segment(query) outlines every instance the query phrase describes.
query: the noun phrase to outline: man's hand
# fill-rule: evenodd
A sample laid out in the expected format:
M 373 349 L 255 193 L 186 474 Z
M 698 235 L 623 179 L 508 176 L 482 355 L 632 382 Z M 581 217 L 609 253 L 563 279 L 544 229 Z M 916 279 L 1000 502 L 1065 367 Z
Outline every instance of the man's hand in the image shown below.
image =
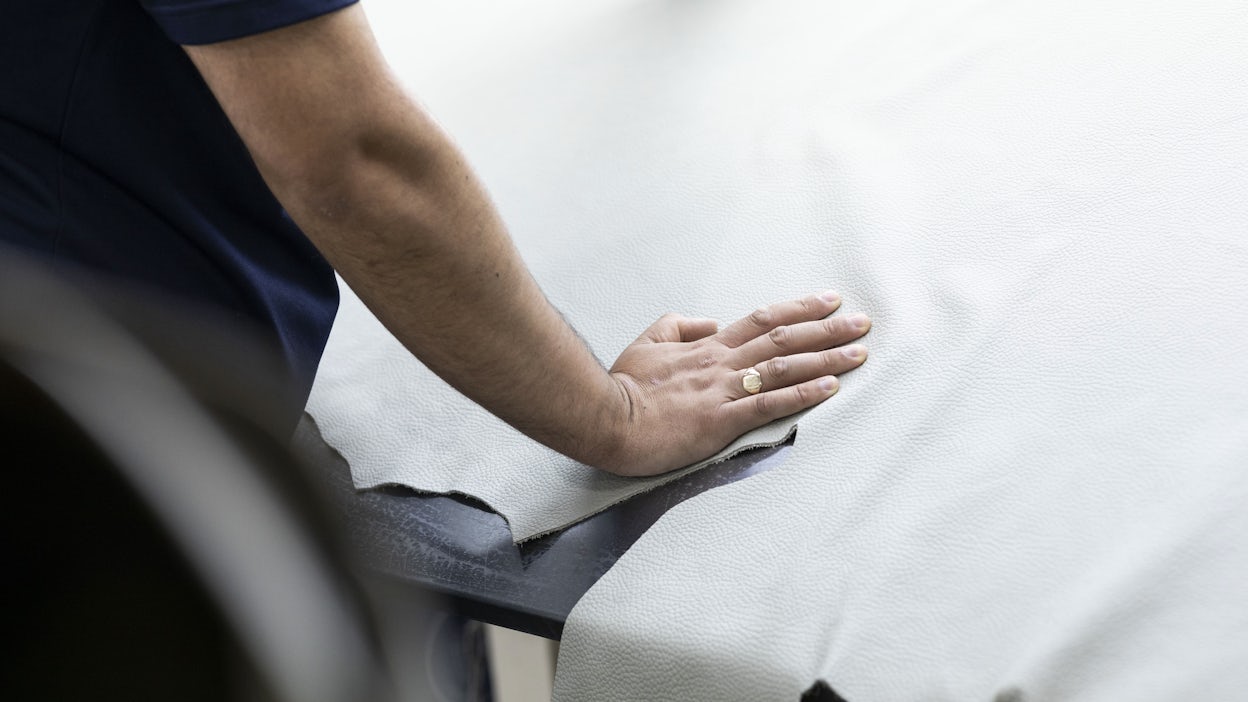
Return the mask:
M 358 4 L 299 24 L 240 39 L 185 49 L 246 145 L 269 188 L 306 235 L 390 332 L 442 379 L 523 433 L 572 458 L 614 472 L 631 475 L 652 474 L 705 458 L 748 429 L 822 401 L 833 392 L 820 382 L 859 363 L 840 351 L 819 353 L 865 332 L 817 320 L 835 310 L 836 302 L 820 297 L 766 308 L 716 334 L 713 322 L 668 317 L 653 326 L 608 373 L 545 298 L 516 251 L 490 199 L 455 145 L 395 80 L 378 49 Z M 745 398 L 738 373 L 753 365 L 762 373 L 764 393 Z
M 594 461 L 599 467 L 624 476 L 652 475 L 680 467 L 711 455 L 745 432 L 812 406 L 832 396 L 840 386 L 836 376 L 857 367 L 867 358 L 864 345 L 848 343 L 866 334 L 871 322 L 864 314 L 828 317 L 840 305 L 840 297 L 831 292 L 761 308 L 719 332 L 713 320 L 687 318 L 672 314 L 660 318 L 620 355 L 610 372 L 628 399 L 629 416 L 618 423 L 624 434 L 614 454 Z M 756 395 L 747 392 L 742 382 L 745 369 L 754 368 L 761 374 L 762 388 Z

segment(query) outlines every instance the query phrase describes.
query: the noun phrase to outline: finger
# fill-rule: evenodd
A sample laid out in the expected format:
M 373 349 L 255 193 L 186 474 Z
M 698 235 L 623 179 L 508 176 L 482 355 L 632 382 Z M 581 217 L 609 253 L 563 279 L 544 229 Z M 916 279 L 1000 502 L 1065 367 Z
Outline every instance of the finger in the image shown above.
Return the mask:
M 787 387 L 826 376 L 840 375 L 860 366 L 867 358 L 867 348 L 861 344 L 853 344 L 817 352 L 777 357 L 753 366 L 760 374 L 762 393 Z M 742 382 L 742 372 L 733 373 L 733 396 L 739 398 L 750 396 Z
M 682 318 L 679 322 L 680 341 L 687 342 L 695 341 L 713 335 L 717 333 L 719 324 L 717 320 L 705 318 Z
M 638 342 L 658 343 L 671 342 L 688 342 L 697 340 L 714 334 L 718 328 L 718 321 L 711 319 L 686 317 L 673 313 L 669 313 L 662 316 L 642 333 L 638 338 Z
M 820 319 L 830 314 L 840 306 L 840 297 L 835 292 L 829 291 L 824 293 L 762 307 L 725 328 L 719 335 L 719 340 L 730 348 L 735 348 L 779 326 Z
M 736 360 L 740 366 L 755 365 L 776 357 L 823 350 L 846 344 L 862 336 L 870 329 L 871 321 L 865 314 L 857 314 L 829 317 L 825 319 L 778 327 L 750 341 L 738 348 Z
M 741 433 L 748 431 L 780 418 L 788 416 L 819 403 L 831 397 L 839 388 L 839 382 L 835 376 L 826 376 L 776 390 L 764 392 L 728 403 L 725 408 Z

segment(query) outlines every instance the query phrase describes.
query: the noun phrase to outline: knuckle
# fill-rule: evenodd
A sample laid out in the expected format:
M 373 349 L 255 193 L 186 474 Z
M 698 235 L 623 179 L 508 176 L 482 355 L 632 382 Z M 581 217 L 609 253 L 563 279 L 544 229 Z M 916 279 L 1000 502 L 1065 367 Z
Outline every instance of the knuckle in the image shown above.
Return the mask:
M 764 364 L 766 373 L 774 380 L 782 380 L 787 376 L 789 369 L 789 363 L 787 359 L 783 357 L 777 357 L 768 361 Z
M 842 359 L 839 349 L 827 349 L 819 352 L 819 364 L 822 368 L 827 369 L 838 367 Z
M 770 417 L 773 412 L 775 404 L 775 399 L 771 393 L 762 393 L 754 397 L 753 404 L 755 413 L 761 417 Z
M 792 336 L 792 331 L 790 327 L 786 326 L 779 326 L 771 330 L 768 335 L 771 342 L 776 346 L 780 348 L 786 348 L 790 345 Z
M 821 307 L 817 297 L 812 296 L 803 298 L 798 302 L 802 312 L 805 317 L 812 317 L 820 315 L 821 311 Z
M 748 318 L 752 324 L 761 327 L 770 327 L 774 317 L 772 311 L 769 307 L 760 307 L 751 312 Z
M 814 399 L 811 394 L 811 390 L 806 384 L 794 386 L 793 391 L 796 398 L 799 404 L 799 406 L 804 407 L 812 403 Z

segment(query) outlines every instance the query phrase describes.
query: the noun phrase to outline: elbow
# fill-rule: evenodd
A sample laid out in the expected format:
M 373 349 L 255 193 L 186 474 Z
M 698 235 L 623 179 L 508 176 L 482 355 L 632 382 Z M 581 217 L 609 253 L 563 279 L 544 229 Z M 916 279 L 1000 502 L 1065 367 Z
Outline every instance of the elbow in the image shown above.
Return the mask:
M 293 147 L 253 156 L 260 173 L 279 202 L 301 225 L 312 224 L 305 220 L 334 221 L 345 217 L 354 197 L 353 186 L 368 167 L 367 159 L 355 139 L 341 138 L 311 147 Z
M 269 162 L 260 167 L 275 196 L 307 237 L 346 278 L 343 266 L 352 269 L 363 266 L 375 272 L 404 262 L 408 272 L 436 258 L 446 244 L 437 234 L 447 229 L 441 219 L 448 203 L 436 150 L 422 147 L 418 139 L 394 139 L 376 132 L 352 135 Z
M 327 137 L 311 148 L 299 148 L 272 155 L 263 164 L 257 159 L 261 172 L 277 199 L 300 224 L 325 225 L 361 224 L 368 220 L 386 216 L 404 199 L 410 206 L 435 190 L 437 153 L 416 141 L 382 130 L 354 132 Z

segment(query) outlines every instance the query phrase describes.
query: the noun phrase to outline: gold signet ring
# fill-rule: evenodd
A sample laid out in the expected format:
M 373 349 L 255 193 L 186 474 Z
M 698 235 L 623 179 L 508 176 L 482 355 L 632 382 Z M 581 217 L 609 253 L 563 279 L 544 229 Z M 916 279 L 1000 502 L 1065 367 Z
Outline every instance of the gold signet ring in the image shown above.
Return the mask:
M 759 371 L 752 367 L 743 371 L 742 380 L 742 385 L 745 391 L 750 394 L 757 394 L 762 388 L 762 384 L 761 375 Z

